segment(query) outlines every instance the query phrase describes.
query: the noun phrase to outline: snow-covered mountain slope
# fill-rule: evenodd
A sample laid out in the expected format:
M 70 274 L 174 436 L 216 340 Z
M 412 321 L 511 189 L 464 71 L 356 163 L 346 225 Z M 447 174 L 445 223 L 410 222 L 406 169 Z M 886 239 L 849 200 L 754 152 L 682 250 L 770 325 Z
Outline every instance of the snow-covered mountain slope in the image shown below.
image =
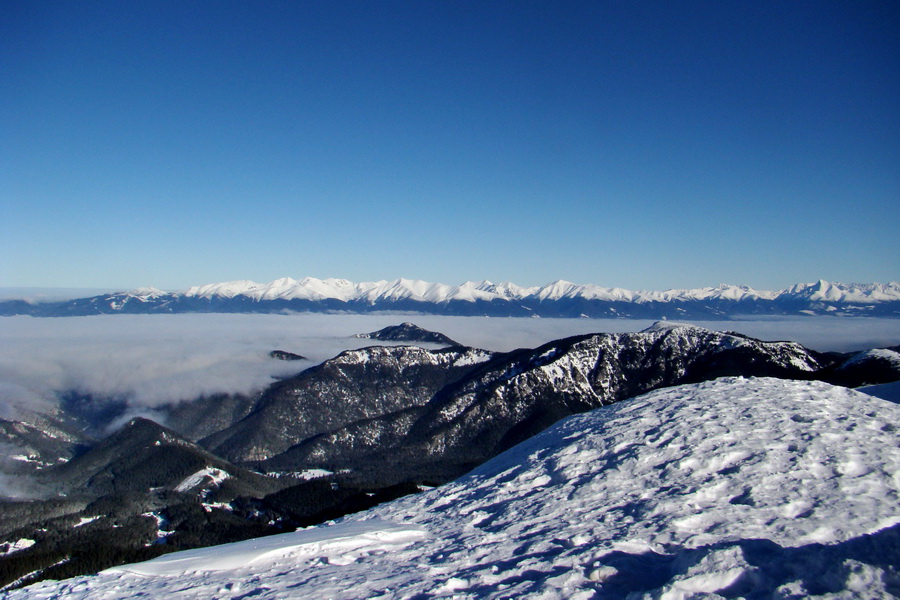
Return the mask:
M 821 373 L 821 379 L 827 382 L 854 388 L 866 385 L 874 385 L 894 382 L 900 380 L 900 347 L 895 346 L 891 348 L 877 348 L 852 354 L 844 360 L 833 365 Z
M 0 315 L 29 314 L 36 316 L 56 316 L 116 313 L 189 312 L 223 312 L 340 311 L 363 312 L 395 310 L 455 315 L 666 318 L 724 318 L 734 314 L 826 314 L 900 316 L 900 283 L 876 284 L 842 284 L 823 281 L 799 284 L 777 291 L 759 291 L 746 286 L 722 285 L 714 287 L 660 291 L 635 291 L 558 281 L 539 287 L 523 287 L 507 282 L 497 284 L 487 281 L 451 285 L 406 279 L 357 283 L 342 279 L 319 279 L 307 277 L 299 280 L 284 278 L 268 283 L 236 281 L 195 286 L 181 292 L 167 293 L 151 288 L 60 302 L 34 304 L 20 300 L 0 302 Z
M 59 427 L 59 423 L 50 417 L 35 413 L 25 413 L 18 416 L 27 418 L 31 422 L 17 421 L 0 418 L 0 447 L 3 451 L 3 455 L 0 459 L 0 473 L 27 473 L 65 462 L 77 453 L 81 444 L 87 440 L 75 432 L 67 431 Z
M 68 496 L 78 496 L 96 498 L 108 494 L 131 492 L 139 494 L 151 489 L 166 489 L 184 492 L 197 488 L 216 489 L 224 479 L 229 479 L 230 496 L 276 491 L 284 486 L 273 480 L 228 463 L 181 437 L 171 430 L 145 418 L 135 418 L 96 445 L 63 464 L 42 470 L 36 474 L 36 479 Z M 205 478 L 206 473 L 218 473 L 216 477 Z M 189 486 L 192 475 L 198 475 Z
M 845 369 L 850 368 L 851 366 L 870 361 L 880 361 L 889 364 L 892 368 L 900 369 L 900 352 L 890 349 L 885 349 L 879 348 L 861 352 L 854 356 L 838 368 Z
M 390 404 L 407 409 L 368 415 L 364 421 L 354 421 L 305 439 L 282 435 L 300 431 L 280 424 L 311 421 L 295 417 L 297 401 L 315 391 L 312 407 L 328 406 L 329 416 L 339 411 L 341 404 L 334 401 L 361 395 L 369 397 L 385 388 L 357 390 L 360 373 L 347 370 L 346 359 L 359 357 L 369 371 L 392 380 L 408 380 L 406 373 L 428 372 L 427 365 L 435 360 L 432 352 L 395 349 L 362 349 L 340 356 L 333 366 L 343 376 L 331 377 L 331 368 L 322 370 L 328 379 L 319 384 L 319 373 L 311 370 L 282 386 L 288 393 L 272 396 L 265 416 L 252 414 L 224 433 L 228 441 L 205 444 L 236 462 L 256 460 L 259 455 L 270 457 L 265 466 L 267 470 L 296 470 L 309 468 L 376 469 L 382 478 L 392 471 L 399 482 L 411 476 L 440 483 L 456 477 L 511 446 L 547 428 L 561 418 L 641 394 L 658 387 L 709 380 L 723 375 L 762 376 L 807 379 L 820 367 L 819 355 L 791 342 L 764 342 L 743 336 L 717 332 L 685 324 L 659 323 L 639 333 L 583 335 L 551 342 L 540 347 L 491 356 L 439 388 L 421 386 L 417 401 L 395 401 Z M 253 436 L 264 429 L 256 420 L 278 423 L 278 430 L 261 435 L 264 450 Z M 480 356 L 471 351 L 461 360 L 467 364 Z M 444 356 L 453 357 L 463 349 L 444 350 Z
M 8 600 L 46 598 L 107 600 L 139 596 L 189 599 L 380 598 L 532 598 L 563 599 L 612 598 L 770 597 L 887 598 L 898 591 L 900 555 L 900 453 L 895 425 L 900 419 L 900 406 L 830 384 L 765 379 L 729 378 L 666 389 L 570 418 L 492 460 L 456 482 L 361 513 L 334 524 L 263 539 L 168 555 L 149 562 L 115 568 L 94 576 L 40 584 L 7 593 Z
M 375 419 L 385 415 L 394 414 L 423 405 L 441 388 L 463 376 L 492 355 L 485 351 L 461 347 L 432 350 L 411 346 L 374 346 L 345 352 L 332 359 L 273 385 L 264 392 L 251 412 L 233 425 L 204 439 L 202 444 L 222 457 L 239 462 L 264 460 L 285 451 L 293 445 L 358 421 Z

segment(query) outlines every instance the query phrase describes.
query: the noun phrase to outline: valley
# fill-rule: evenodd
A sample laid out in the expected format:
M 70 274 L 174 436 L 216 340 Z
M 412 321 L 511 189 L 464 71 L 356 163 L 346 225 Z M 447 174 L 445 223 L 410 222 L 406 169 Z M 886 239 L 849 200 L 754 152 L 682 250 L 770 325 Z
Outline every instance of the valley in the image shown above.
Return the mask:
M 214 394 L 186 401 L 155 404 L 151 417 L 127 417 L 135 410 L 126 400 L 69 393 L 54 407 L 1 420 L 4 444 L 16 447 L 19 460 L 5 462 L 5 477 L 24 486 L 22 497 L 3 501 L 0 531 L 6 550 L 0 558 L 1 584 L 10 588 L 47 578 L 70 577 L 175 551 L 287 532 L 363 510 L 382 502 L 448 483 L 568 416 L 608 406 L 653 390 L 729 377 L 770 377 L 798 381 L 824 380 L 851 387 L 900 380 L 897 348 L 847 354 L 818 352 L 792 342 L 765 342 L 740 334 L 724 333 L 685 324 L 660 322 L 638 333 L 584 334 L 505 352 L 461 346 L 446 336 L 406 323 L 356 338 L 372 344 L 385 337 L 390 345 L 371 345 L 345 351 L 290 376 L 283 376 L 255 394 Z

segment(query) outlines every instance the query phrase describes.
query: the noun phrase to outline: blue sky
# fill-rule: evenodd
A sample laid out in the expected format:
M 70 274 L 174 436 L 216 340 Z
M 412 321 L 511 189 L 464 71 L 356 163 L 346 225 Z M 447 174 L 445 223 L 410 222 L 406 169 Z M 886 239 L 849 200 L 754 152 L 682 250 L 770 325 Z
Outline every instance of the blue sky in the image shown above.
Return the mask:
M 450 283 L 486 279 L 536 286 L 559 278 L 638 290 L 737 283 L 772 290 L 803 280 L 884 281 L 900 279 L 900 4 L 894 2 L 231 2 L 49 2 L 4 0 L 0 13 L 0 286 L 133 287 L 150 284 L 167 290 L 223 280 L 315 276 L 367 281 L 405 277 Z

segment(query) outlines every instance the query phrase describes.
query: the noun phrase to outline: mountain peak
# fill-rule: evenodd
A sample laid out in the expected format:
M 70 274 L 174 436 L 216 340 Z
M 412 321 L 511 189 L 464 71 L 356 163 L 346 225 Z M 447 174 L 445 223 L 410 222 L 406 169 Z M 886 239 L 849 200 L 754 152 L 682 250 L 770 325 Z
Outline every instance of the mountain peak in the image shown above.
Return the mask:
M 441 333 L 430 331 L 420 327 L 410 322 L 404 322 L 399 325 L 389 326 L 374 332 L 356 334 L 354 337 L 362 339 L 372 339 L 384 341 L 425 342 L 445 345 L 450 346 L 458 346 L 462 345 Z
M 137 288 L 130 293 L 133 295 L 139 297 L 146 297 L 150 298 L 162 296 L 166 295 L 166 292 L 157 288 L 150 286 L 145 286 Z
M 664 320 L 660 320 L 655 322 L 650 326 L 643 330 L 642 333 L 648 333 L 664 331 L 670 331 L 676 329 L 689 329 L 706 331 L 704 328 L 688 323 Z

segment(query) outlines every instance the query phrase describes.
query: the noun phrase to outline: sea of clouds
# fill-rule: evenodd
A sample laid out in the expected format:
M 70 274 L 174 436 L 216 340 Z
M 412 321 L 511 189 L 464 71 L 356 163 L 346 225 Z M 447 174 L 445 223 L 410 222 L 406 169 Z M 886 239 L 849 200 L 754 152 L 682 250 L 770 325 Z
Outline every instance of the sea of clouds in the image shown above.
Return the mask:
M 291 375 L 351 348 L 374 344 L 371 340 L 353 338 L 355 334 L 410 321 L 424 328 L 441 332 L 466 345 L 500 351 L 534 346 L 559 338 L 582 333 L 639 331 L 649 326 L 652 321 L 624 320 L 491 318 L 385 314 L 371 315 L 338 315 L 181 314 L 175 315 L 115 315 L 58 318 L 0 317 L 0 417 L 13 417 L 17 407 L 39 408 L 54 403 L 62 392 L 71 391 L 125 400 L 133 406 L 147 408 L 221 392 L 253 393 L 280 377 Z M 712 329 L 736 331 L 765 340 L 793 340 L 817 350 L 847 351 L 900 344 L 900 320 L 807 317 L 803 318 L 753 319 L 694 323 Z M 270 359 L 269 352 L 278 348 L 308 357 L 307 361 L 289 362 Z
M 0 418 L 15 419 L 23 414 L 22 409 L 39 412 L 53 408 L 62 394 L 72 391 L 104 399 L 124 400 L 128 407 L 110 429 L 137 415 L 165 422 L 163 405 L 217 393 L 254 393 L 279 378 L 292 375 L 349 349 L 381 343 L 353 336 L 408 321 L 430 330 L 442 332 L 462 344 L 497 351 L 536 346 L 563 337 L 585 333 L 639 331 L 653 324 L 648 320 L 545 319 L 468 317 L 397 314 L 360 315 L 328 314 L 261 315 L 257 314 L 181 314 L 173 315 L 111 315 L 60 318 L 0 317 Z M 701 322 L 694 323 L 711 329 L 735 331 L 766 340 L 793 340 L 817 350 L 843 352 L 900 344 L 900 320 L 809 317 Z M 14 474 L 17 469 L 1 460 L 19 452 L 15 447 L 0 447 L 0 496 L 27 498 L 40 496 L 42 490 L 27 476 Z M 276 348 L 308 357 L 303 361 L 279 361 L 268 356 Z

